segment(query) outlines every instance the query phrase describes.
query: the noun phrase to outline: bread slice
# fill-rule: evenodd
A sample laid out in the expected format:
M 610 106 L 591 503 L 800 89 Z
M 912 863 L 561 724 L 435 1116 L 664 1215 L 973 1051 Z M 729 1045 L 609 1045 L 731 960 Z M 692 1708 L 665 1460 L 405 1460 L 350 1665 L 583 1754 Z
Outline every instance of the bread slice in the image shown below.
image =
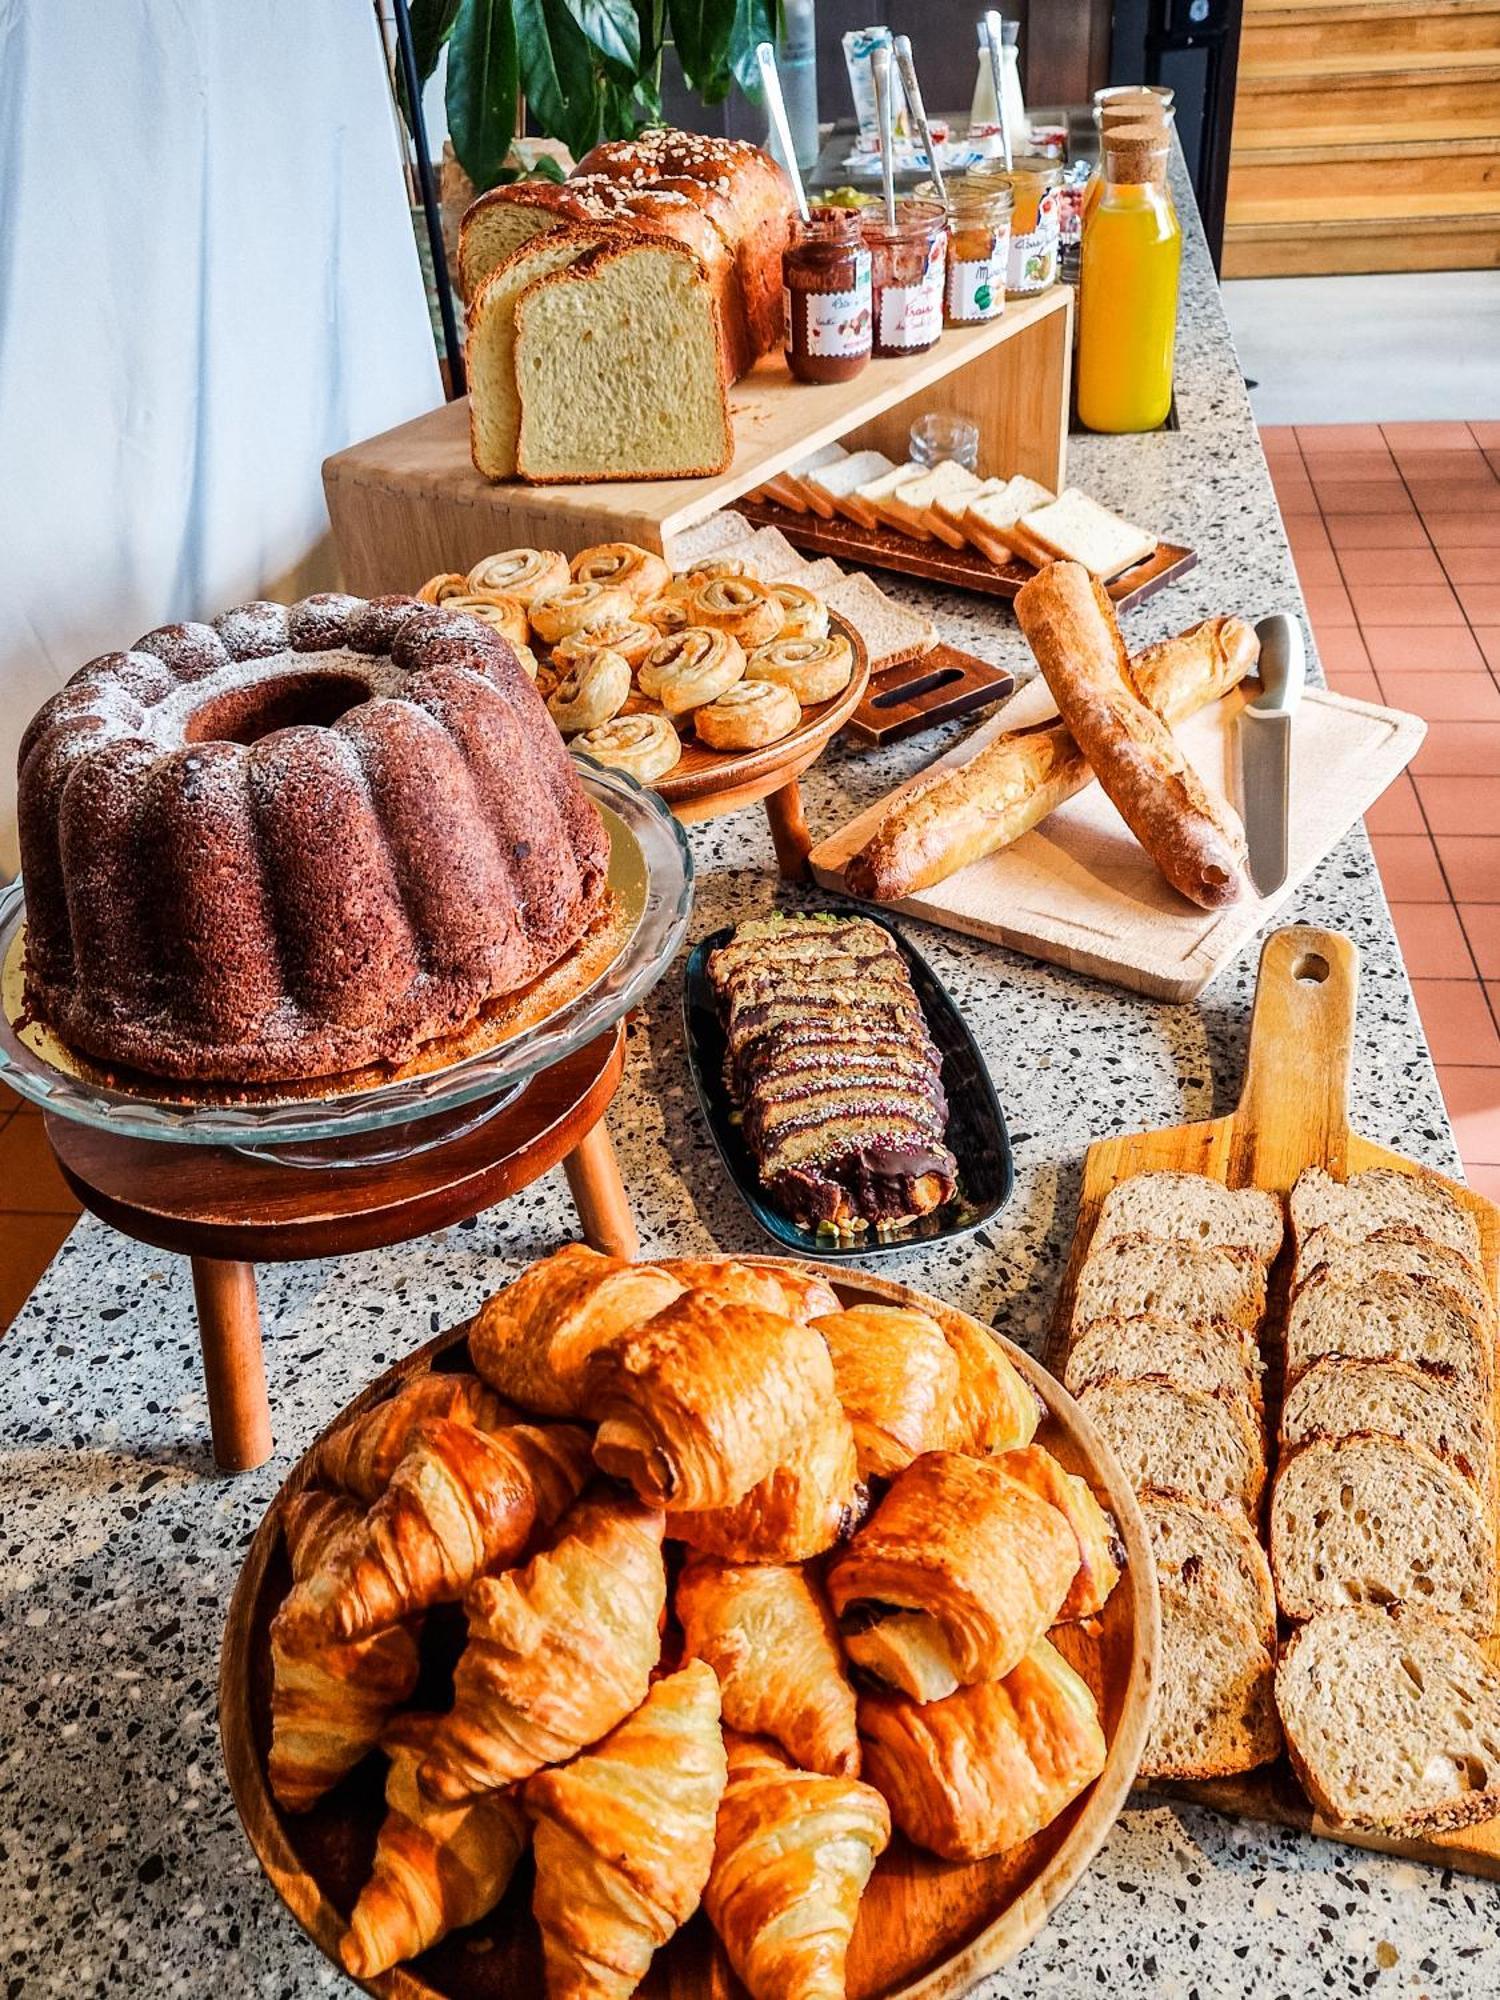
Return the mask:
M 1371 1169 L 1342 1182 L 1315 1166 L 1301 1173 L 1290 1197 L 1290 1211 L 1298 1249 L 1297 1280 L 1303 1276 L 1303 1244 L 1317 1231 L 1327 1230 L 1321 1242 L 1357 1243 L 1392 1229 L 1411 1230 L 1463 1257 L 1477 1277 L 1483 1275 L 1481 1243 L 1476 1218 L 1437 1176 L 1421 1171 L 1409 1173 L 1391 1169 Z
M 779 474 L 745 497 L 752 499 L 762 499 L 800 514 L 805 514 L 809 511 L 808 504 L 799 486 L 786 474 Z
M 958 550 L 966 545 L 964 532 L 938 510 L 938 499 L 945 498 L 961 512 L 982 484 L 975 474 L 951 458 L 927 469 L 897 488 L 893 505 L 919 519 L 926 534 Z
M 514 479 L 521 413 L 515 373 L 515 321 L 517 301 L 533 282 L 572 265 L 606 239 L 597 229 L 573 226 L 535 232 L 484 278 L 469 307 L 467 357 L 471 454 L 476 469 L 490 479 Z
M 1418 1445 L 1449 1463 L 1484 1496 L 1492 1490 L 1493 1430 L 1488 1406 L 1455 1389 L 1453 1376 L 1393 1360 L 1362 1360 L 1334 1357 L 1318 1361 L 1301 1375 L 1284 1402 L 1280 1432 L 1283 1451 L 1322 1438 L 1339 1438 L 1369 1431 Z
M 532 285 L 517 302 L 515 367 L 522 412 L 516 468 L 528 480 L 544 483 L 707 476 L 726 469 L 733 455 L 723 334 L 707 271 L 695 253 L 668 239 L 601 248 Z
M 832 518 L 835 510 L 830 499 L 810 484 L 810 475 L 831 466 L 850 455 L 846 447 L 839 443 L 834 442 L 822 447 L 783 476 L 799 493 L 807 508 L 825 518 Z
M 936 643 L 937 633 L 930 620 L 891 599 L 864 572 L 854 572 L 823 591 L 825 602 L 854 628 L 866 646 L 872 675 L 926 653 Z
M 1265 1457 L 1259 1421 L 1248 1397 L 1183 1387 L 1162 1377 L 1108 1378 L 1083 1388 L 1076 1400 L 1115 1454 L 1133 1488 L 1166 1490 L 1210 1506 L 1230 1501 L 1254 1516 L 1265 1485 Z
M 756 531 L 746 517 L 734 510 L 722 510 L 675 535 L 671 542 L 670 558 L 673 569 L 680 571 L 710 556 L 745 543 Z
M 1301 1288 L 1291 1304 L 1285 1331 L 1285 1377 L 1289 1390 L 1311 1364 L 1328 1356 L 1370 1360 L 1397 1360 L 1446 1372 L 1467 1406 L 1487 1409 L 1493 1390 L 1493 1332 L 1489 1316 L 1475 1312 L 1472 1301 L 1430 1276 L 1376 1270 L 1357 1282 L 1341 1283 L 1335 1271 L 1323 1269 Z
M 1149 1491 L 1138 1495 L 1160 1584 L 1202 1601 L 1224 1600 L 1255 1629 L 1266 1649 L 1274 1654 L 1277 1631 L 1275 1595 L 1266 1554 L 1240 1509 L 1231 1505 L 1209 1507 L 1171 1494 Z
M 1017 524 L 1026 540 L 1037 547 L 1045 558 L 1078 562 L 1103 584 L 1155 553 L 1156 538 L 1104 508 L 1079 489 L 1070 487 L 1055 500 L 1024 513 Z
M 868 513 L 867 526 L 882 525 L 922 540 L 932 539 L 919 515 L 901 509 L 896 498 L 898 487 L 922 475 L 924 469 L 912 462 L 893 467 L 861 485 L 847 500 L 846 505 L 856 503 Z
M 1048 503 L 1053 497 L 1047 488 L 1024 476 L 1017 476 L 999 485 L 996 490 L 983 492 L 972 499 L 963 516 L 963 526 L 966 537 L 991 560 L 1002 566 L 1013 558 L 1015 551 L 1010 539 L 1010 532 L 1026 511 Z
M 1144 1778 L 1191 1780 L 1223 1776 L 1255 1768 L 1279 1755 L 1283 1740 L 1274 1703 L 1274 1662 L 1254 1623 L 1219 1593 L 1201 1588 L 1188 1593 L 1165 1583 L 1161 1591 L 1161 1642 L 1156 1703 L 1138 1775 Z
M 471 310 L 481 287 L 489 275 L 532 238 L 567 227 L 568 217 L 546 208 L 499 198 L 489 201 L 481 199 L 472 204 L 462 219 L 457 258 L 461 291 Z
M 1457 1471 L 1420 1446 L 1384 1436 L 1361 1434 L 1333 1441 L 1317 1440 L 1283 1459 L 1272 1491 L 1269 1554 L 1282 1615 L 1297 1621 L 1347 1604 L 1413 1602 L 1451 1617 L 1477 1637 L 1489 1636 L 1496 1619 L 1495 1535 L 1486 1503 Z
M 1151 1313 L 1201 1320 L 1222 1319 L 1253 1333 L 1265 1313 L 1266 1273 L 1260 1258 L 1246 1249 L 1209 1244 L 1166 1242 L 1145 1234 L 1118 1235 L 1089 1251 L 1077 1278 L 1071 1321 L 1074 1330 L 1097 1318 Z
M 1435 1280 L 1461 1296 L 1474 1316 L 1493 1326 L 1495 1307 L 1489 1288 L 1460 1254 L 1432 1241 L 1413 1228 L 1391 1225 L 1356 1243 L 1346 1243 L 1323 1228 L 1316 1229 L 1300 1244 L 1294 1283 L 1303 1287 L 1323 1273 L 1339 1284 L 1354 1285 L 1380 1274 L 1423 1276 Z
M 833 558 L 823 557 L 814 562 L 803 562 L 799 568 L 790 571 L 775 580 L 795 583 L 807 589 L 822 593 L 845 578 L 845 573 Z
M 1232 1394 L 1248 1394 L 1257 1412 L 1261 1411 L 1263 1363 L 1257 1345 L 1242 1329 L 1222 1321 L 1192 1321 L 1185 1318 L 1146 1314 L 1129 1317 L 1109 1316 L 1090 1322 L 1078 1332 L 1068 1351 L 1064 1371 L 1065 1386 L 1076 1395 L 1091 1383 L 1115 1377 L 1162 1376 L 1184 1387 Z
M 965 526 L 965 516 L 970 506 L 979 500 L 1001 492 L 1009 483 L 1008 479 L 990 478 L 979 481 L 972 490 L 940 491 L 934 501 L 934 512 L 952 531 L 958 533 L 966 543 L 969 539 Z
M 867 527 L 875 526 L 875 517 L 855 496 L 858 488 L 895 469 L 894 462 L 881 452 L 868 450 L 847 454 L 844 458 L 809 472 L 804 481 L 810 494 L 822 496 L 836 513 Z
M 1447 1833 L 1500 1815 L 1500 1675 L 1474 1642 L 1445 1619 L 1415 1607 L 1351 1606 L 1315 1617 L 1291 1636 L 1277 1667 L 1276 1690 L 1293 1767 L 1320 1814 L 1334 1824 L 1405 1837 Z
M 1171 1171 L 1141 1172 L 1116 1185 L 1104 1199 L 1090 1246 L 1091 1253 L 1116 1237 L 1132 1234 L 1212 1246 L 1247 1249 L 1264 1265 L 1272 1263 L 1282 1244 L 1284 1226 L 1281 1201 L 1275 1194 L 1252 1188 L 1232 1190 L 1205 1176 Z

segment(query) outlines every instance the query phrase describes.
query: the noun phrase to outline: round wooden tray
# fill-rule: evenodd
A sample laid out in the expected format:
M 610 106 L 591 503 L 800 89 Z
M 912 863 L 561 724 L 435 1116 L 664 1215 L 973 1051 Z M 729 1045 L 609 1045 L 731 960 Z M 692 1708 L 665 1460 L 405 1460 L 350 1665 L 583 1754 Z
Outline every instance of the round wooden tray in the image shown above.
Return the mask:
M 1003 1856 L 972 1864 L 943 1862 L 895 1837 L 876 1869 L 861 1905 L 848 1963 L 849 2000 L 950 2000 L 999 1967 L 1035 1935 L 1095 1855 L 1125 1800 L 1144 1746 L 1160 1646 L 1157 1589 L 1143 1520 L 1117 1463 L 1066 1391 L 1026 1354 L 985 1327 L 1038 1393 L 1047 1413 L 1037 1436 L 1067 1469 L 1083 1474 L 1118 1523 L 1127 1558 L 1120 1582 L 1097 1619 L 1056 1629 L 1049 1635 L 1092 1687 L 1110 1750 L 1101 1776 L 1042 1833 Z M 265 1775 L 269 1736 L 269 1624 L 291 1581 L 281 1537 L 281 1507 L 305 1479 L 305 1460 L 289 1475 L 253 1539 L 229 1607 L 220 1672 L 220 1724 L 227 1770 L 241 1819 L 262 1866 L 294 1917 L 335 1964 L 345 1917 L 368 1873 L 383 1809 L 383 1764 L 373 1756 L 307 1815 L 284 1815 L 272 1799 Z M 503 1901 L 484 1923 L 448 1938 L 418 1959 L 366 1983 L 366 1990 L 396 2000 L 545 2000 L 540 1943 L 530 1912 L 531 1868 L 524 1860 Z M 657 1956 L 640 1990 L 643 2000 L 726 2000 L 740 1992 L 701 1910 Z M 339 1423 L 380 1400 L 415 1373 L 468 1364 L 464 1328 L 443 1334 L 379 1378 L 340 1414 Z M 869 1301 L 914 1306 L 944 1320 L 965 1317 L 938 1301 L 894 1282 L 818 1269 L 846 1304 Z M 441 1705 L 442 1688 L 423 1685 L 416 1704 Z

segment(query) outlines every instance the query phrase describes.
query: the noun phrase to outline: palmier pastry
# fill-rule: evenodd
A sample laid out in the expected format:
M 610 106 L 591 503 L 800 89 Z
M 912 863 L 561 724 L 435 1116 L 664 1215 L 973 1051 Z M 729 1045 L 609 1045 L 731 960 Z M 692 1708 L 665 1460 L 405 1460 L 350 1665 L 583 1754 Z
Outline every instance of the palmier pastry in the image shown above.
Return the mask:
M 825 637 L 788 637 L 784 634 L 752 653 L 747 669 L 747 679 L 786 686 L 804 706 L 826 701 L 843 691 L 852 677 L 854 662 L 853 651 L 847 639 L 837 634 Z
M 578 630 L 612 621 L 625 622 L 631 619 L 635 601 L 627 589 L 602 583 L 584 582 L 568 584 L 547 596 L 534 598 L 530 605 L 531 627 L 544 644 L 554 645 Z
M 467 579 L 469 588 L 499 590 L 529 606 L 536 598 L 550 595 L 563 588 L 570 580 L 567 557 L 560 552 L 521 547 L 488 556 L 473 567 Z
M 829 630 L 829 614 L 827 604 L 813 592 L 798 584 L 790 582 L 771 582 L 771 593 L 782 609 L 784 620 L 780 638 L 825 638 Z
M 718 573 L 692 578 L 684 595 L 692 623 L 727 632 L 749 650 L 768 643 L 780 633 L 784 620 L 782 608 L 766 584 L 751 576 Z
M 770 681 L 745 679 L 736 683 L 714 702 L 694 712 L 694 728 L 701 741 L 711 749 L 736 750 L 759 747 L 776 741 L 794 731 L 801 719 L 801 708 L 796 696 L 789 689 Z
M 637 671 L 661 635 L 655 626 L 642 620 L 643 618 L 610 621 L 582 627 L 559 641 L 552 654 L 554 664 L 565 673 L 589 655 L 606 648 L 623 656 L 633 672 Z
M 572 561 L 571 574 L 575 582 L 595 581 L 626 588 L 637 602 L 646 603 L 657 597 L 670 581 L 670 569 L 662 557 L 633 543 L 622 542 L 600 545 L 583 551 Z
M 572 739 L 571 748 L 606 766 L 625 772 L 645 785 L 671 771 L 680 760 L 683 746 L 671 721 L 665 715 L 634 715 L 617 717 Z
M 608 648 L 587 654 L 571 668 L 548 700 L 548 710 L 563 735 L 570 737 L 598 727 L 617 715 L 631 693 L 632 678 L 629 664 L 621 654 Z
M 717 699 L 746 674 L 746 656 L 738 641 L 722 631 L 690 626 L 679 634 L 658 640 L 638 671 L 641 692 L 659 700 L 670 716 L 684 715 Z
M 441 600 L 442 608 L 457 612 L 466 612 L 487 624 L 514 647 L 527 646 L 530 638 L 530 626 L 526 606 L 518 599 L 498 591 L 486 589 L 448 596 Z
M 474 588 L 469 578 L 459 573 L 443 573 L 429 578 L 418 591 L 417 596 L 420 602 L 433 605 L 444 605 L 454 598 L 468 596 Z

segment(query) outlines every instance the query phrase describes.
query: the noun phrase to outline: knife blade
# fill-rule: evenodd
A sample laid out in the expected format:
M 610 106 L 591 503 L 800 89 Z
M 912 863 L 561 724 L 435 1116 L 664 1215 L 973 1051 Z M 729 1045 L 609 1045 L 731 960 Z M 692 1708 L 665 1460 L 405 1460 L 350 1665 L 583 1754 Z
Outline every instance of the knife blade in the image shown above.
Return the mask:
M 1241 791 L 1250 876 L 1259 894 L 1267 897 L 1284 883 L 1288 870 L 1288 827 L 1292 721 L 1305 680 L 1305 656 L 1301 626 L 1294 617 L 1280 612 L 1258 622 L 1256 630 L 1260 643 L 1259 670 L 1263 691 L 1241 711 L 1239 730 Z

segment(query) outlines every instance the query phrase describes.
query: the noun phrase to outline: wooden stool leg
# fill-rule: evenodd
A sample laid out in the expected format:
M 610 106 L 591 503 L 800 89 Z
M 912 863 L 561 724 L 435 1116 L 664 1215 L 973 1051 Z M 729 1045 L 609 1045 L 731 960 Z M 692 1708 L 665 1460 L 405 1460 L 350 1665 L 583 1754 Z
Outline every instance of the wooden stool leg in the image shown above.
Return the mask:
M 262 1352 L 255 1271 L 253 1264 L 192 1256 L 191 1263 L 216 1465 L 225 1472 L 242 1472 L 262 1464 L 272 1453 L 272 1431 Z
M 621 1258 L 634 1259 L 639 1253 L 639 1241 L 613 1147 L 602 1116 L 563 1160 L 564 1170 L 586 1241 L 595 1250 Z
M 812 845 L 804 817 L 799 782 L 794 781 L 767 796 L 764 802 L 781 873 L 787 880 L 800 880 L 807 874 L 806 864 Z

